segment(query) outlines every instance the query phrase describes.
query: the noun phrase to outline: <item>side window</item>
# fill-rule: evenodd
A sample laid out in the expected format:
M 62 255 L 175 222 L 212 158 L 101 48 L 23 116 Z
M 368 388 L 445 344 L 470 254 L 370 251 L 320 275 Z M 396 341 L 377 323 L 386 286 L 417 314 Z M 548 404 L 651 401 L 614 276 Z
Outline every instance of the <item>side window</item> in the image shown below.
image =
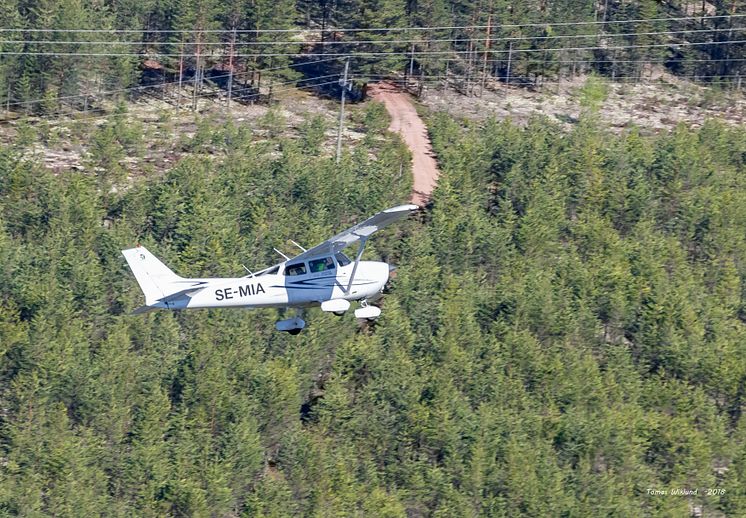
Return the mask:
M 335 255 L 335 257 L 338 263 L 341 267 L 345 266 L 351 263 L 351 261 L 346 255 L 341 252 L 340 252 Z
M 309 261 L 309 268 L 312 273 L 321 272 L 329 270 L 335 269 L 335 264 L 331 257 L 319 259 Z
M 306 268 L 304 263 L 297 263 L 285 266 L 285 275 L 290 276 L 297 276 L 306 274 Z

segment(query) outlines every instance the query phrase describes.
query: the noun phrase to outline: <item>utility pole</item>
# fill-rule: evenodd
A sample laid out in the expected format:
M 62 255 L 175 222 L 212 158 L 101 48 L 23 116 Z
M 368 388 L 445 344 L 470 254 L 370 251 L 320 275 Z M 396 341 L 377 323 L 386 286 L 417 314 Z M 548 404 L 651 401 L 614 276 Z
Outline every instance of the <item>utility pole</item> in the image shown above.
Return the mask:
M 414 55 L 415 47 L 414 43 L 412 43 L 411 47 L 410 60 L 408 78 L 410 78 L 413 74 Z
M 730 45 L 725 45 L 723 52 L 725 56 L 725 60 L 721 62 L 720 69 L 721 75 L 725 76 L 730 75 L 731 71 L 731 59 L 730 61 L 731 54 L 730 49 Z M 736 13 L 736 0 L 733 0 L 730 12 L 731 16 L 728 20 L 729 25 L 728 38 L 728 43 L 732 42 L 733 28 L 733 17 Z
M 184 58 L 184 37 L 182 36 L 180 51 L 179 68 L 178 90 L 177 107 L 179 111 L 181 109 L 182 87 L 183 70 Z
M 231 108 L 232 91 L 233 75 L 233 59 L 234 49 L 236 37 L 236 30 L 234 25 L 232 33 L 232 37 L 230 49 L 229 62 L 229 70 L 228 89 L 227 108 L 230 115 Z
M 336 161 L 337 165 L 340 161 L 341 155 L 341 144 L 343 128 L 344 115 L 344 111 L 346 91 L 348 87 L 348 75 L 350 59 L 348 56 L 345 64 L 344 75 L 342 82 L 341 102 L 340 109 L 339 124 L 337 140 Z
M 197 34 L 196 51 L 196 59 L 194 79 L 193 90 L 192 111 L 197 111 L 197 103 L 198 81 L 200 78 L 200 68 L 201 64 L 200 59 L 200 49 L 201 32 Z
M 510 82 L 511 67 L 513 42 L 511 41 L 509 44 L 509 48 L 508 59 L 506 77 L 506 83 L 509 84 Z
M 167 78 L 165 65 L 163 65 L 162 70 L 162 85 L 161 98 L 164 102 L 165 100 L 166 94 Z
M 482 96 L 486 81 L 486 77 L 488 58 L 490 47 L 491 25 L 492 17 L 491 13 L 488 17 L 486 39 L 484 57 L 482 75 L 482 79 L 480 89 L 480 97 Z
M 472 66 L 473 68 L 473 42 L 472 38 L 471 29 L 469 31 L 469 43 L 467 53 L 467 62 L 468 64 L 465 75 L 465 95 L 469 97 L 470 93 L 471 77 L 473 73 Z

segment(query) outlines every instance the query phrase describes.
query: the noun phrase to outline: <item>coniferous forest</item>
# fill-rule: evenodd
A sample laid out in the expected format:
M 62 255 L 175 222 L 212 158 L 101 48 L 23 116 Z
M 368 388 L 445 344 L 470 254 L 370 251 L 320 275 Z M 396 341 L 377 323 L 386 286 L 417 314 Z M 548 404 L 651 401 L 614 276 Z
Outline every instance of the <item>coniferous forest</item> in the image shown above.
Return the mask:
M 15 144 L 0 147 L 0 516 L 431 517 L 746 516 L 746 127 L 713 120 L 656 133 L 635 127 L 612 130 L 603 123 L 591 91 L 578 120 L 566 125 L 538 116 L 523 124 L 507 120 L 466 121 L 422 109 L 442 174 L 431 202 L 414 217 L 376 234 L 363 256 L 398 266 L 381 302 L 382 317 L 371 324 L 309 310 L 308 328 L 296 337 L 274 331 L 280 311 L 222 309 L 130 314 L 144 299 L 120 252 L 140 242 L 182 276 L 236 276 L 274 264 L 291 239 L 311 247 L 359 220 L 409 199 L 412 188 L 409 151 L 398 137 L 385 131 L 389 122 L 382 104 L 357 105 L 349 121 L 363 137 L 345 146 L 339 165 L 327 146 L 323 119 L 311 114 L 290 133 L 279 111 L 268 110 L 261 133 L 228 117 L 200 123 L 193 135 L 179 135 L 182 155 L 163 171 L 132 171 L 124 159 L 137 152 L 146 132 L 127 118 L 126 104 L 92 130 L 85 169 L 50 171 L 34 156 L 19 124 Z M 432 1 L 206 1 L 0 2 L 0 28 L 24 28 L 22 43 L 3 40 L 1 49 L 51 48 L 54 55 L 0 54 L 0 85 L 33 116 L 53 112 L 65 95 L 137 84 L 146 52 L 169 53 L 182 45 L 206 48 L 210 39 L 183 42 L 178 31 L 188 26 L 216 39 L 236 30 L 324 27 L 325 37 L 345 39 L 326 27 L 486 26 L 488 13 L 508 24 L 673 17 L 692 9 L 690 4 L 537 2 L 520 11 L 505 2 Z M 137 54 L 98 59 L 59 55 L 56 37 L 82 49 L 87 32 L 35 33 L 33 27 L 128 29 L 127 40 L 143 39 Z M 736 45 L 702 45 L 687 49 L 687 72 L 735 81 L 742 66 Z M 576 70 L 609 77 L 637 74 L 636 64 L 667 56 L 636 56 L 619 51 Z M 371 76 L 411 64 L 392 35 L 357 33 L 357 40 L 390 38 L 391 57 L 361 57 L 356 66 Z M 271 67 L 293 80 L 290 56 L 252 57 L 241 66 Z M 273 37 L 270 48 L 299 46 L 285 33 L 243 33 L 244 42 Z M 651 38 L 650 32 L 692 29 L 689 22 L 659 22 L 626 38 Z M 736 40 L 737 18 L 696 26 Z M 458 50 L 474 43 L 449 32 L 452 42 L 423 42 L 423 48 Z M 744 6 L 717 1 L 700 7 L 709 14 L 737 14 Z M 520 54 L 511 73 L 525 77 L 539 73 Z M 436 74 L 445 63 L 421 59 L 414 68 Z M 649 39 L 627 52 L 662 50 Z M 567 73 L 561 61 L 541 69 L 546 74 Z M 492 74 L 502 76 L 506 65 L 495 60 Z
M 746 71 L 743 57 L 746 52 L 746 4 L 738 0 L 701 2 L 543 0 L 518 4 L 504 0 L 276 0 L 120 0 L 105 2 L 74 0 L 2 0 L 0 6 L 0 100 L 15 111 L 50 114 L 66 109 L 84 110 L 93 106 L 97 97 L 113 92 L 131 97 L 144 92 L 130 89 L 142 84 L 195 82 L 199 88 L 213 76 L 222 88 L 231 69 L 231 82 L 244 91 L 262 86 L 259 70 L 267 77 L 284 82 L 342 71 L 343 66 L 324 58 L 351 56 L 352 71 L 362 81 L 375 80 L 392 72 L 405 73 L 426 84 L 456 77 L 460 89 L 469 94 L 489 79 L 523 85 L 551 84 L 592 72 L 618 81 L 637 82 L 651 75 L 651 67 L 703 84 L 740 88 Z
M 142 296 L 118 251 L 141 241 L 182 275 L 229 275 L 276 262 L 271 247 L 291 238 L 306 244 L 318 243 L 348 223 L 406 199 L 410 180 L 398 170 L 408 152 L 393 137 L 367 139 L 344 155 L 340 165 L 319 153 L 313 137 L 256 144 L 231 125 L 213 133 L 217 152 L 184 159 L 163 176 L 142 178 L 117 191 L 105 177 L 71 172 L 55 175 L 5 149 L 0 164 L 0 409 L 0 508 L 5 515 L 120 516 L 579 516 L 687 515 L 694 506 L 731 516 L 746 514 L 746 422 L 743 411 L 746 378 L 743 282 L 746 252 L 746 131 L 714 122 L 651 137 L 633 129 L 618 135 L 607 132 L 590 112 L 569 133 L 540 118 L 521 128 L 509 122 L 461 123 L 436 113 L 429 122 L 443 174 L 431 205 L 417 217 L 385 231 L 365 253 L 399 265 L 376 324 L 365 325 L 312 311 L 307 316 L 310 327 L 296 338 L 273 331 L 277 311 L 205 310 L 128 315 Z M 699 488 L 695 497 L 651 497 L 648 489 Z M 365 118 L 371 128 L 382 125 L 374 104 Z

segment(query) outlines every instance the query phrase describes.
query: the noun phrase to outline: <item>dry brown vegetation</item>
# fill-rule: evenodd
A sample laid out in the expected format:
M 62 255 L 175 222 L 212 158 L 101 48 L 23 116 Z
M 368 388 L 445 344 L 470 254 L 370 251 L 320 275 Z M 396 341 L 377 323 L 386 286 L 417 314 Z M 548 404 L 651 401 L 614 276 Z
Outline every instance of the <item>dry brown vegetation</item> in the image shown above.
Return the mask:
M 706 119 L 717 119 L 736 124 L 743 124 L 746 113 L 746 98 L 738 91 L 703 86 L 658 72 L 653 74 L 653 82 L 636 84 L 607 82 L 608 94 L 599 111 L 600 118 L 617 132 L 634 125 L 655 132 L 665 129 L 670 129 L 680 123 L 699 128 Z M 579 118 L 581 111 L 579 91 L 588 77 L 580 77 L 557 84 L 549 84 L 537 90 L 494 83 L 479 96 L 467 97 L 433 85 L 425 91 L 421 101 L 424 106 L 434 111 L 445 111 L 455 116 L 476 119 L 493 117 L 523 122 L 536 115 L 545 115 L 562 123 L 569 129 Z

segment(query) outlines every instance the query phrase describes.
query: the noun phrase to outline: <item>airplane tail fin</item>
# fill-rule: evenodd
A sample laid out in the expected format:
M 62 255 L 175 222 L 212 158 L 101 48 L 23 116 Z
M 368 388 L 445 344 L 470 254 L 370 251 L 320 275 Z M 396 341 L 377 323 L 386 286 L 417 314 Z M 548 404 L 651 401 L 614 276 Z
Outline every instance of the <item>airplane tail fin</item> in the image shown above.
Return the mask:
M 179 282 L 185 280 L 177 275 L 144 247 L 139 246 L 135 248 L 124 250 L 122 252 L 140 287 L 145 296 L 146 306 L 152 306 L 162 299 L 179 290 Z

